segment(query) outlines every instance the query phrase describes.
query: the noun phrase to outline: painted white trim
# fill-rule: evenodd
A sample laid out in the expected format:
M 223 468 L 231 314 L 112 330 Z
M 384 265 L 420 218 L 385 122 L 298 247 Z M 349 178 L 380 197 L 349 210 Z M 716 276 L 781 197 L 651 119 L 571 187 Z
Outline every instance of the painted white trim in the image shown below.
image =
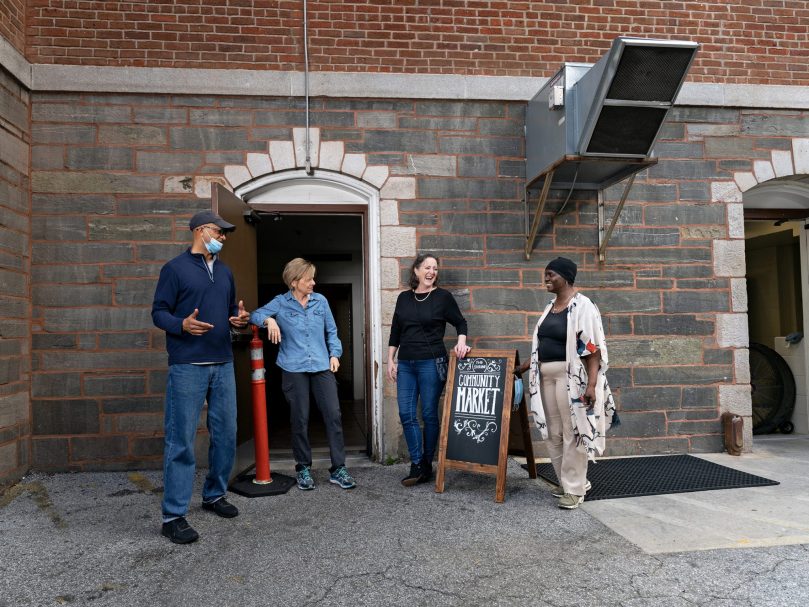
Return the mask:
M 796 398 L 795 406 L 791 420 L 795 426 L 795 430 L 799 433 L 809 433 L 809 400 L 805 397 L 809 388 L 806 383 L 809 378 L 809 356 L 806 356 L 806 342 L 804 339 L 804 364 L 803 373 L 801 378 L 796 377 L 797 392 L 804 395 L 804 402 Z M 809 224 L 805 220 L 803 229 L 799 229 L 800 263 L 802 301 L 802 312 L 805 326 L 809 315 L 809 233 L 805 227 Z M 799 380 L 803 380 L 801 386 Z
M 4 38 L 0 35 L 0 65 L 7 70 L 28 89 L 32 91 L 32 70 L 33 66 L 27 61 L 23 55 Z
M 234 188 L 234 194 L 248 202 L 259 193 L 274 189 L 282 185 L 287 185 L 291 182 L 302 181 L 309 183 L 316 182 L 350 191 L 357 197 L 357 201 L 347 202 L 351 204 L 379 204 L 379 193 L 377 189 L 358 179 L 342 173 L 319 169 L 315 169 L 311 176 L 303 169 L 298 169 L 267 174 Z M 336 199 L 330 203 L 337 204 L 347 204 L 346 199 Z M 319 204 L 329 204 L 330 200 L 316 203 Z
M 744 208 L 770 209 L 809 209 L 809 138 L 798 137 L 792 139 L 791 150 L 771 150 L 771 160 L 758 159 L 753 161 L 753 171 L 739 171 L 734 173 L 734 181 L 740 194 L 743 193 Z
M 385 456 L 383 405 L 384 369 L 382 331 L 380 219 L 380 195 L 377 189 L 359 179 L 340 173 L 315 169 L 312 175 L 307 174 L 305 169 L 298 169 L 264 175 L 234 189 L 235 195 L 259 209 L 264 205 L 278 206 L 278 202 L 266 203 L 252 203 L 251 198 L 256 197 L 259 193 L 297 181 L 303 186 L 315 182 L 322 185 L 348 190 L 356 194 L 358 200 L 349 204 L 366 204 L 368 208 L 368 239 L 366 257 L 368 265 L 368 281 L 367 285 L 370 309 L 370 318 L 371 354 L 366 371 L 371 379 L 372 403 L 372 458 L 381 461 Z M 327 204 L 315 201 L 316 205 Z M 334 204 L 347 204 L 343 202 Z
M 0 37 L 0 62 L 32 91 L 212 95 L 303 96 L 304 77 L 302 72 L 280 71 L 130 67 L 78 66 L 43 64 L 30 64 L 9 44 Z M 475 76 L 453 75 L 327 72 L 314 72 L 309 75 L 311 96 L 367 98 L 526 101 L 532 98 L 548 80 L 543 77 Z M 675 105 L 756 108 L 809 109 L 809 86 L 694 83 L 684 83 Z
M 757 209 L 800 210 L 809 209 L 809 177 L 805 180 L 794 180 L 774 179 L 753 187 L 745 192 L 743 196 L 743 205 L 745 209 Z

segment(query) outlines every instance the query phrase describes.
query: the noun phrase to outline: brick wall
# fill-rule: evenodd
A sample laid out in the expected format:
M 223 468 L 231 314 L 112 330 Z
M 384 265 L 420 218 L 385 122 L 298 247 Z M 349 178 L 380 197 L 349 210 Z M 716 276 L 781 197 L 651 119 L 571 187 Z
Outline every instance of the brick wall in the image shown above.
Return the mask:
M 497 0 L 408 2 L 323 0 L 309 2 L 310 68 L 315 71 L 351 71 L 493 75 L 549 76 L 565 61 L 596 62 L 615 37 L 620 35 L 694 39 L 703 45 L 689 77 L 690 81 L 806 85 L 809 81 L 809 64 L 806 60 L 808 8 L 804 1 L 682 2 L 675 4 L 658 0 L 530 2 Z M 34 0 L 27 3 L 26 55 L 30 62 L 90 65 L 301 70 L 303 66 L 301 2 L 208 1 L 90 3 L 67 0 Z M 17 45 L 19 31 L 7 35 Z
M 18 51 L 23 55 L 25 50 L 25 32 L 24 30 L 26 13 L 25 0 L 4 0 L 0 5 L 0 37 L 4 38 Z
M 30 130 L 28 125 L 30 97 L 9 74 L 0 68 L 0 485 L 18 479 L 29 467 L 30 405 L 29 398 L 30 382 L 30 275 L 29 158 Z
M 609 438 L 611 454 L 720 451 L 719 414 L 723 389 L 747 389 L 746 349 L 727 344 L 721 333 L 728 319 L 736 322 L 746 309 L 733 294 L 744 291 L 744 269 L 733 256 L 744 234 L 738 228 L 741 194 L 733 183 L 738 171 L 753 171 L 753 163 L 790 148 L 793 136 L 809 136 L 809 114 L 797 112 L 756 112 L 727 109 L 676 108 L 657 148 L 661 162 L 637 178 L 602 267 L 596 261 L 596 204 L 592 194 L 574 193 L 563 215 L 545 223 L 531 262 L 522 253 L 524 163 L 523 103 L 313 99 L 312 121 L 323 141 L 344 141 L 346 153 L 365 154 L 369 164 L 389 166 L 391 174 L 416 177 L 416 197 L 398 203 L 398 223 L 416 228 L 418 246 L 441 256 L 443 284 L 455 291 L 470 322 L 471 341 L 477 347 L 517 347 L 527 356 L 529 335 L 546 298 L 540 272 L 549 259 L 562 253 L 580 264 L 579 286 L 599 304 L 605 319 L 612 359 L 610 375 L 625 423 Z M 268 140 L 292 141 L 292 128 L 305 124 L 300 100 L 267 98 L 34 94 L 32 109 L 33 463 L 39 469 L 159 466 L 165 365 L 162 333 L 152 327 L 148 310 L 160 265 L 186 246 L 188 216 L 209 203 L 195 194 L 193 183 L 222 177 L 226 165 L 246 165 L 248 152 L 266 152 Z M 553 192 L 546 220 L 559 208 L 567 192 Z M 611 209 L 619 193 L 610 189 Z

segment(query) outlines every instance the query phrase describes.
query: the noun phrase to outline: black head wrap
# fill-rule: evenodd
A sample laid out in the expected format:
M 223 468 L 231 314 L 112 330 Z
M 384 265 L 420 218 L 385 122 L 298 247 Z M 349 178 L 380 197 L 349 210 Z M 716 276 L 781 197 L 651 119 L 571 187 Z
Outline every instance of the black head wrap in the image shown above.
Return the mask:
M 552 270 L 566 280 L 569 284 L 574 284 L 577 271 L 577 266 L 572 260 L 561 257 L 557 257 L 548 263 L 545 270 Z

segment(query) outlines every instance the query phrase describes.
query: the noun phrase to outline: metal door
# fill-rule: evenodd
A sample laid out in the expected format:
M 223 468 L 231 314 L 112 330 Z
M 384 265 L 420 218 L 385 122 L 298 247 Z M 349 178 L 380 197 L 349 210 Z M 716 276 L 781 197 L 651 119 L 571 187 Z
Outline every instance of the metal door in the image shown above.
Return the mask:
M 212 190 L 211 208 L 226 221 L 235 225 L 237 229 L 228 235 L 219 257 L 231 270 L 235 279 L 237 301 L 242 299 L 246 310 L 251 311 L 257 307 L 257 238 L 254 223 L 259 219 L 250 206 L 220 184 L 214 184 Z M 249 325 L 233 343 L 234 364 L 237 392 L 238 429 L 237 434 L 237 459 L 233 469 L 232 476 L 242 472 L 254 463 L 251 380 L 251 369 L 249 343 L 251 333 Z

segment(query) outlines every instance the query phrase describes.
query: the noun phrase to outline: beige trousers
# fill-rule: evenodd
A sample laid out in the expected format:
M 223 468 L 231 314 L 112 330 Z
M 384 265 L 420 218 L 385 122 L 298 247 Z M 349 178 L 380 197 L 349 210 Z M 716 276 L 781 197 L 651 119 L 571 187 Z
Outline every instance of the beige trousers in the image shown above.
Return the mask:
M 548 452 L 556 474 L 565 493 L 581 496 L 585 495 L 585 488 L 588 462 L 587 455 L 577 449 L 569 403 L 566 365 L 564 361 L 540 363 L 540 382 L 541 396 L 548 427 Z

